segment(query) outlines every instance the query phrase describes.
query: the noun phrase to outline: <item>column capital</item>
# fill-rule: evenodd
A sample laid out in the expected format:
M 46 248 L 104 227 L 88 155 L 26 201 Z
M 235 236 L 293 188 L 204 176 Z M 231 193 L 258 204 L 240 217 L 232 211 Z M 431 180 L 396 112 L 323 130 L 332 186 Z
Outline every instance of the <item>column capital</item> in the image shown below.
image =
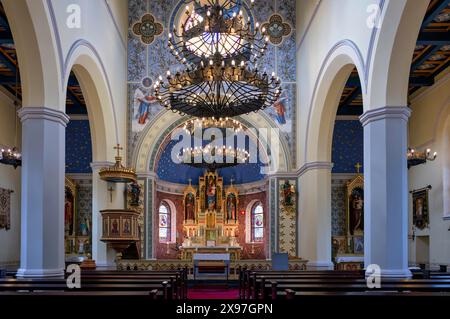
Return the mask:
M 363 115 L 360 116 L 360 121 L 362 124 L 364 126 L 372 122 L 381 120 L 386 119 L 401 119 L 407 122 L 411 114 L 411 109 L 406 106 L 386 106 L 383 107 L 366 111 Z
M 137 175 L 138 179 L 143 179 L 148 178 L 155 179 L 157 178 L 157 174 L 155 172 L 149 171 L 145 171 L 147 172 L 137 172 Z
M 18 111 L 18 115 L 22 123 L 30 119 L 42 119 L 52 121 L 62 125 L 62 126 L 66 127 L 70 119 L 68 115 L 64 112 L 50 108 L 46 107 L 23 107 Z
M 91 162 L 90 165 L 93 170 L 98 170 L 104 167 L 108 167 L 113 165 L 115 164 L 114 162 L 104 161 L 94 161 L 96 162 Z
M 316 161 L 314 162 L 310 162 L 306 163 L 301 167 L 297 170 L 297 174 L 299 177 L 311 170 L 330 170 L 332 169 L 334 165 L 332 162 L 320 161 Z

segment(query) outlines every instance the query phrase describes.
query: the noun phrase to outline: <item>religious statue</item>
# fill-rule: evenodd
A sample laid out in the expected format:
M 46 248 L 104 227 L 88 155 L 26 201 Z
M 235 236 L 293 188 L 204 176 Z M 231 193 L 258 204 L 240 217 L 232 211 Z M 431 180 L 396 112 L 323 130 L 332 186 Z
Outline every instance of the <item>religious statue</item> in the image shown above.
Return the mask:
M 195 197 L 192 193 L 188 193 L 186 196 L 185 201 L 185 219 L 188 220 L 195 220 Z
M 282 186 L 282 193 L 283 199 L 282 197 L 282 202 L 285 207 L 294 206 L 295 202 L 295 189 L 294 185 L 290 184 L 289 180 L 285 180 L 285 182 Z
M 232 193 L 227 196 L 227 204 L 226 208 L 227 212 L 227 220 L 236 220 L 236 198 L 234 194 Z
M 215 210 L 216 208 L 216 190 L 215 179 L 214 177 L 211 177 L 207 178 L 207 187 L 206 191 L 207 203 L 207 208 L 210 210 Z
M 114 219 L 112 223 L 112 227 L 111 232 L 113 234 L 119 234 L 118 223 L 117 219 Z
M 134 182 L 134 183 L 129 184 L 129 193 L 131 194 L 130 205 L 133 206 L 138 206 L 141 204 L 140 197 L 141 191 L 141 187 L 138 183 Z
M 126 234 L 130 234 L 130 224 L 128 220 L 125 220 L 124 222 L 124 226 L 123 233 Z
M 351 235 L 355 234 L 355 232 L 362 232 L 364 224 L 363 221 L 363 210 L 364 206 L 363 193 L 362 189 L 358 188 L 355 188 L 352 193 L 350 197 L 350 212 L 349 216 L 350 220 L 350 228 L 349 230 Z

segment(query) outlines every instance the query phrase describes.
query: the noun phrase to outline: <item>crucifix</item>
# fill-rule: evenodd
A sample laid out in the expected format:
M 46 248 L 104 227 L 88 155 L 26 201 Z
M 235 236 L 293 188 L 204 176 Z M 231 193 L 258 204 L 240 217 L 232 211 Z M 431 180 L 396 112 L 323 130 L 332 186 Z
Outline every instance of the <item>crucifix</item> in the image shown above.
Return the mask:
M 355 165 L 356 171 L 357 169 L 357 174 L 360 174 L 360 170 L 362 167 L 362 166 L 359 162 Z
M 120 146 L 120 144 L 118 144 L 113 148 L 116 150 L 117 150 L 116 160 L 118 158 L 120 158 L 120 151 L 123 150 L 123 147 Z

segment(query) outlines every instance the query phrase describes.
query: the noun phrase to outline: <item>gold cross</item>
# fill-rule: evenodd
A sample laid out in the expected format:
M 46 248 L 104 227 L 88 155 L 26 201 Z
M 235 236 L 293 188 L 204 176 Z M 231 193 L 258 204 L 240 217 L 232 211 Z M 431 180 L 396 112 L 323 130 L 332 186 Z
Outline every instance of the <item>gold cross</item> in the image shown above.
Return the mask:
M 356 169 L 358 174 L 360 173 L 360 170 L 363 166 L 358 162 L 355 166 Z
M 123 150 L 123 147 L 120 146 L 120 144 L 116 144 L 118 145 L 113 148 L 117 150 L 117 157 L 121 156 L 120 155 L 120 150 Z

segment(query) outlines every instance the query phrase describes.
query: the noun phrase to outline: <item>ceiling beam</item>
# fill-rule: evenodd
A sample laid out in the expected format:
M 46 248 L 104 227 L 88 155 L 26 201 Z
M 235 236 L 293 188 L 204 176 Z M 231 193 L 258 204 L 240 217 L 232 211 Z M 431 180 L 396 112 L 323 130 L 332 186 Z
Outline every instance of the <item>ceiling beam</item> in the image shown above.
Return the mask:
M 69 89 L 67 89 L 67 98 L 68 98 L 73 102 L 74 106 L 79 108 L 83 107 L 82 103 L 79 100 L 75 94 Z
M 10 69 L 11 72 L 16 73 L 16 65 L 10 61 L 10 59 L 4 54 L 3 50 L 0 49 L 0 62 L 6 65 L 7 68 Z
M 435 18 L 445 9 L 446 9 L 450 2 L 450 0 L 443 0 L 435 9 L 426 16 L 422 24 L 422 30 L 426 28 L 430 23 L 432 23 Z
M 341 107 L 345 107 L 350 106 L 350 105 L 354 99 L 355 99 L 362 93 L 361 88 L 362 87 L 357 87 L 350 95 L 346 97 L 344 101 L 342 102 Z
M 440 49 L 440 46 L 434 46 L 431 50 L 427 50 L 429 51 L 424 53 L 412 64 L 411 69 L 413 71 L 417 69 L 417 68 L 425 62 Z
M 418 39 L 417 44 L 420 45 L 432 45 L 441 46 L 450 44 L 450 37 L 449 32 L 425 32 L 425 31 L 420 33 Z

